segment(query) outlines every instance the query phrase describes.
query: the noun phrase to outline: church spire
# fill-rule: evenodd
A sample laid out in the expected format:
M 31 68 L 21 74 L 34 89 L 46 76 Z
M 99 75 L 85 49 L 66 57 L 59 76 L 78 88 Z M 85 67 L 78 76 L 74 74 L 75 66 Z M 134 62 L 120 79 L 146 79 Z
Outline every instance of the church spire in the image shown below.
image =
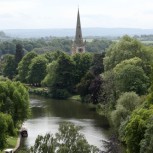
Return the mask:
M 85 51 L 85 45 L 83 41 L 82 34 L 81 23 L 80 18 L 79 7 L 78 9 L 77 19 L 76 30 L 75 39 L 73 43 L 72 50 L 72 54 L 79 53 L 84 53 Z
M 78 10 L 77 19 L 76 30 L 75 41 L 77 45 L 82 45 L 83 44 L 82 33 L 81 25 L 80 18 L 79 7 Z

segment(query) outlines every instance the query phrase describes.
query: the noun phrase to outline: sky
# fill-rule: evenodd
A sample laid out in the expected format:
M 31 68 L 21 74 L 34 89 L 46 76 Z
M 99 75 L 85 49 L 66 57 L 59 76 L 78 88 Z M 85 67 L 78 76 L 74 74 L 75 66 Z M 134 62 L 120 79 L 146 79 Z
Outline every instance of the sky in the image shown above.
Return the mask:
M 78 7 L 79 5 L 81 19 L 81 23 L 83 28 L 90 27 L 116 28 L 136 28 L 149 29 L 153 29 L 153 0 L 0 0 L 0 29 L 36 29 L 67 28 L 76 28 L 76 20 Z

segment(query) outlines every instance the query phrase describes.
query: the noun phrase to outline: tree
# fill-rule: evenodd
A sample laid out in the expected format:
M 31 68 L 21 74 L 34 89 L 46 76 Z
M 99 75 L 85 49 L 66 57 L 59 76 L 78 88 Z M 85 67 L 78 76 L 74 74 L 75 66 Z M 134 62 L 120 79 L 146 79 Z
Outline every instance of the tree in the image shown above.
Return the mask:
M 91 52 L 94 53 L 92 52 L 100 54 L 106 51 L 106 50 L 112 43 L 112 41 L 104 39 L 101 40 L 95 39 L 90 42 L 87 41 L 86 46 L 86 50 L 89 52 Z
M 152 146 L 153 142 L 153 118 L 151 118 L 149 124 L 148 122 L 147 128 L 145 132 L 144 139 L 141 140 L 140 145 L 141 146 L 140 149 L 140 153 L 152 153 L 153 151 L 153 144 Z
M 104 59 L 105 70 L 107 71 L 114 68 L 116 65 L 125 60 L 130 59 L 135 57 L 139 57 L 143 62 L 143 68 L 145 72 L 147 75 L 148 76 L 151 70 L 150 68 L 150 64 L 152 60 L 153 56 L 151 49 L 145 46 L 140 42 L 137 40 L 126 35 L 127 36 L 122 37 L 119 42 L 116 43 L 111 45 L 109 49 L 107 50 L 106 55 Z
M 117 101 L 117 105 L 122 105 L 126 110 L 131 112 L 137 108 L 139 105 L 140 107 L 141 102 L 140 97 L 134 92 L 126 92 L 121 95 L 120 96 L 118 100 Z
M 116 80 L 114 72 L 111 70 L 109 71 L 107 71 L 102 74 L 103 82 L 103 84 L 101 86 L 101 90 L 103 91 L 100 96 L 101 98 L 101 102 L 103 105 L 107 105 L 110 108 L 114 108 L 116 103 L 117 97 L 117 88 L 115 82 L 115 78 Z
M 101 99 L 100 100 L 100 96 L 102 91 L 101 88 L 102 90 L 101 85 L 103 84 L 103 80 L 100 76 L 96 76 L 91 82 L 90 86 L 89 87 L 89 91 L 91 98 L 92 103 L 94 104 L 98 104 Z
M 87 140 L 86 140 L 82 134 L 80 134 L 80 128 L 69 122 L 65 122 L 59 125 L 58 133 L 55 134 L 55 138 L 54 136 L 50 134 L 46 134 L 45 136 L 38 136 L 35 142 L 35 145 L 30 149 L 30 153 L 36 153 L 34 152 L 45 153 L 43 152 L 50 153 L 98 153 L 99 151 L 100 150 L 96 147 L 88 144 Z
M 27 90 L 20 82 L 2 81 L 0 83 L 0 111 L 4 113 L 9 114 L 11 115 L 14 122 L 15 127 L 19 121 L 23 122 L 26 118 L 27 119 L 30 113 L 29 102 L 29 95 Z
M 92 74 L 98 75 L 104 72 L 104 67 L 103 60 L 105 56 L 105 55 L 104 51 L 102 54 L 94 54 L 93 56 L 92 63 L 92 67 L 91 65 L 90 70 L 94 73 Z
M 15 45 L 17 46 L 16 47 L 15 60 L 16 64 L 18 65 L 18 64 L 21 60 L 24 54 L 22 45 L 19 43 Z
M 139 109 L 133 112 L 131 116 L 129 121 L 127 123 L 125 127 L 125 136 L 124 140 L 126 141 L 127 148 L 129 153 L 139 153 L 140 151 L 140 143 L 142 139 L 144 139 L 145 132 L 147 128 L 147 125 L 150 121 L 151 116 L 152 118 L 153 113 L 153 109 L 151 108 L 149 109 Z
M 45 78 L 46 74 L 46 70 L 48 61 L 47 60 L 46 58 L 41 56 L 36 56 L 38 57 L 33 58 L 30 65 L 29 66 L 29 71 L 28 76 L 27 78 L 29 83 L 35 85 L 39 86 L 41 85 L 41 81 Z
M 27 83 L 27 80 L 28 74 L 30 70 L 30 65 L 32 61 L 32 59 L 36 57 L 38 55 L 34 52 L 31 52 L 27 53 L 19 63 L 18 66 L 17 71 L 18 69 L 18 74 L 17 79 L 21 81 L 22 82 Z
M 65 53 L 61 51 L 55 51 L 51 52 L 45 52 L 47 53 L 43 54 L 44 56 L 48 61 L 50 63 L 57 60 L 59 56 L 66 54 Z
M 0 123 L 1 121 L 0 128 L 0 143 L 1 141 L 0 146 L 0 147 L 1 152 L 4 148 L 6 144 L 6 135 L 7 137 L 6 133 L 7 129 L 7 124 L 4 116 L 1 112 L 0 114 Z
M 86 74 L 81 80 L 81 81 L 77 86 L 77 90 L 80 95 L 80 96 L 82 100 L 82 102 L 91 102 L 91 98 L 89 88 L 92 81 L 95 77 L 91 72 L 90 72 L 86 73 Z
M 1 42 L 0 43 L 0 55 L 11 54 L 13 54 L 14 56 L 16 47 L 15 44 L 11 41 L 3 41 Z
M 121 92 L 126 92 L 133 91 L 140 95 L 142 95 L 146 93 L 149 85 L 149 79 L 146 75 L 144 71 L 141 66 L 138 66 L 142 63 L 140 59 L 138 58 L 135 58 L 131 59 L 123 61 L 120 63 L 113 69 L 116 76 L 116 86 L 120 95 Z
M 6 138 L 7 139 L 8 134 L 14 135 L 14 128 L 13 121 L 11 116 L 7 114 L 4 114 L 0 112 L 0 148 L 1 152 L 5 147 L 7 142 Z
M 58 66 L 58 62 L 56 61 L 51 62 L 49 65 L 48 63 L 47 70 L 47 74 L 43 81 L 42 80 L 42 85 L 49 87 L 51 87 L 53 84 L 56 78 L 56 70 Z
M 68 97 L 73 91 L 74 85 L 74 70 L 75 64 L 72 59 L 71 59 L 69 55 L 63 54 L 62 55 L 61 54 L 57 60 L 58 61 L 53 61 L 48 67 L 48 73 L 44 81 L 42 82 L 44 83 L 48 86 L 53 97 L 56 98 L 64 99 Z
M 132 92 L 125 92 L 127 93 L 123 93 L 119 98 L 117 101 L 116 110 L 112 111 L 111 116 L 112 121 L 115 127 L 118 129 L 119 127 L 122 123 L 122 122 L 126 120 L 126 119 L 132 112 L 134 110 L 140 105 L 140 98 L 136 93 Z
M 82 77 L 84 77 L 85 73 L 86 74 L 90 67 L 92 63 L 92 55 L 88 53 L 81 54 L 77 53 L 79 54 L 76 54 L 72 56 L 72 60 L 74 60 L 75 64 L 74 72 L 75 76 L 74 74 L 75 85 L 76 84 L 80 82 Z
M 15 67 L 16 63 L 15 65 L 14 55 L 6 55 L 5 58 L 5 63 L 3 72 L 4 76 L 10 78 L 8 79 L 13 79 L 15 75 L 16 69 L 16 65 Z

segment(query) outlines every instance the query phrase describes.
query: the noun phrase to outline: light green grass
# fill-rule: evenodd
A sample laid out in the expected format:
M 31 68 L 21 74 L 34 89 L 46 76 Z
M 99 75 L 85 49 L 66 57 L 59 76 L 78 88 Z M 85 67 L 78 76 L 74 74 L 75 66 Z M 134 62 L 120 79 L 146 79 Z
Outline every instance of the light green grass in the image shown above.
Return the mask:
M 4 150 L 8 148 L 15 148 L 16 146 L 18 137 L 16 136 L 17 137 L 13 137 L 9 136 L 7 139 L 7 145 L 5 149 Z M 0 151 L 0 153 L 4 153 L 4 151 Z
M 71 97 L 68 99 L 74 100 L 81 101 L 81 99 L 80 95 L 75 95 Z
M 15 137 L 11 137 L 11 136 L 7 138 L 7 148 L 15 148 L 16 146 L 18 137 L 17 136 Z

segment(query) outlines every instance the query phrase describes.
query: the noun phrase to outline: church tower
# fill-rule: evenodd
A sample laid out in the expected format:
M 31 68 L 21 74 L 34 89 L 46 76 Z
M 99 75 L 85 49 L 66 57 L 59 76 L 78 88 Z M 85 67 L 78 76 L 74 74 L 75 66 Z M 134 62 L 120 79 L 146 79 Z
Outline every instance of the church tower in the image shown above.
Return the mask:
M 85 42 L 83 42 L 82 33 L 81 24 L 80 20 L 80 16 L 79 9 L 78 10 L 77 19 L 76 30 L 75 39 L 72 46 L 72 53 L 73 55 L 77 53 L 85 53 Z

